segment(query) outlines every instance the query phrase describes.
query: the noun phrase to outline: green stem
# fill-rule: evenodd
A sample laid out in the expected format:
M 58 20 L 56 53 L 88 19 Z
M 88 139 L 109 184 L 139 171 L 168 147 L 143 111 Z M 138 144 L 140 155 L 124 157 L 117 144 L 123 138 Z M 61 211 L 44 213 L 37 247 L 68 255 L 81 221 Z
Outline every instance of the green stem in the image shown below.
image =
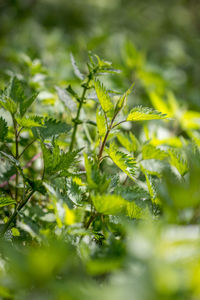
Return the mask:
M 108 129 L 105 136 L 100 148 L 98 156 L 98 161 L 100 165 L 101 159 L 103 152 L 107 139 L 110 132 L 110 129 Z
M 118 113 L 116 113 L 113 117 L 109 126 L 108 127 L 108 128 L 103 141 L 100 148 L 98 156 L 98 165 L 100 165 L 102 156 L 105 146 L 107 140 L 110 132 L 114 127 L 113 124 L 116 117 Z
M 18 157 L 18 159 L 21 158 L 21 157 L 24 153 L 29 147 L 30 146 L 37 140 L 35 139 L 33 140 L 26 146 Z
M 19 157 L 19 134 L 17 128 L 17 123 L 14 117 L 15 116 L 12 116 L 14 129 L 15 139 L 15 157 L 17 161 Z M 16 171 L 15 188 L 15 199 L 16 203 L 18 199 L 18 189 L 19 177 L 19 173 L 17 169 Z
M 72 151 L 74 146 L 76 134 L 78 125 L 79 125 L 78 123 L 80 115 L 81 110 L 85 97 L 86 92 L 88 88 L 90 82 L 92 78 L 91 77 L 89 73 L 88 79 L 85 85 L 84 86 L 83 92 L 79 102 L 79 104 L 75 120 L 75 122 L 72 134 L 71 141 L 69 149 L 69 152 Z
M 10 226 L 14 221 L 16 217 L 20 211 L 26 204 L 30 198 L 31 198 L 35 191 L 31 191 L 29 194 L 19 206 L 18 209 L 16 206 L 15 210 L 9 220 L 5 225 L 1 233 L 1 235 L 4 235 L 6 233 Z

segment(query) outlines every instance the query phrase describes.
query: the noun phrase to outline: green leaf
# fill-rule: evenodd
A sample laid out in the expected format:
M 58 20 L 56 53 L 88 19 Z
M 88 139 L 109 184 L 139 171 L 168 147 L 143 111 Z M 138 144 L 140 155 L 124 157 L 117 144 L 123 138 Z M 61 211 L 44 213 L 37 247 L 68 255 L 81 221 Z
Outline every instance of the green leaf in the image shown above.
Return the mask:
M 2 207 L 14 204 L 17 202 L 15 200 L 8 196 L 0 195 L 0 207 Z
M 103 112 L 107 112 L 113 109 L 113 104 L 110 97 L 108 93 L 103 85 L 103 84 L 99 83 L 101 82 L 97 80 L 95 80 L 94 84 L 96 92 L 98 98 L 102 108 L 105 111 Z
M 119 195 L 107 195 L 103 194 L 105 195 L 98 195 L 92 196 L 92 200 L 96 210 L 100 213 L 106 214 L 108 215 L 117 214 L 125 210 L 127 205 L 127 202 Z
M 164 151 L 150 144 L 145 144 L 147 145 L 144 145 L 142 149 L 142 153 L 143 159 L 154 159 L 163 160 L 168 157 L 168 156 L 167 152 Z
M 96 121 L 99 134 L 100 137 L 104 137 L 106 133 L 106 121 L 104 113 L 102 110 L 103 109 L 97 108 L 96 117 Z
M 0 106 L 4 108 L 4 109 L 8 111 L 13 115 L 17 112 L 17 104 L 10 98 L 6 96 L 3 97 L 2 95 L 0 98 Z
M 84 80 L 84 76 L 80 71 L 78 67 L 74 57 L 72 53 L 70 53 L 70 57 L 72 66 L 73 67 L 74 73 L 80 80 Z
M 153 181 L 153 177 L 149 174 L 148 174 L 147 170 L 145 170 L 141 165 L 141 170 L 145 176 L 147 186 L 151 199 L 153 202 L 157 202 L 159 201 L 157 197 L 157 187 L 154 180 Z
M 75 102 L 74 102 L 66 89 L 63 89 L 57 86 L 55 88 L 57 92 L 59 98 L 70 111 L 72 112 L 76 111 L 77 106 Z
M 136 167 L 136 162 L 134 158 L 120 151 L 118 151 L 117 146 L 113 143 L 111 143 L 110 146 L 106 151 L 116 165 L 133 180 L 134 180 L 134 178 Z
M 149 93 L 149 96 L 153 106 L 154 106 L 156 110 L 162 111 L 162 112 L 167 114 L 169 116 L 173 115 L 172 114 L 170 109 L 168 105 L 169 104 L 165 102 L 160 95 L 158 95 L 155 91 L 154 93 L 153 91 Z
M 134 108 L 133 108 L 129 114 L 127 118 L 127 121 L 144 121 L 149 120 L 162 119 L 166 119 L 167 117 L 167 115 L 163 114 L 162 113 L 157 111 L 150 108 L 139 106 Z
M 52 149 L 46 148 L 48 147 L 44 145 L 46 144 L 42 144 L 43 157 L 44 159 L 45 175 L 48 176 L 56 175 L 57 177 L 68 176 L 70 173 L 70 168 L 74 167 L 77 161 L 77 154 L 81 151 L 79 150 L 69 152 L 63 153 L 65 152 L 60 151 L 59 146 L 55 144 Z
M 13 76 L 10 81 L 10 83 L 8 87 L 5 91 L 5 95 L 6 95 L 10 98 L 16 103 L 19 103 L 23 101 L 25 97 L 24 94 L 24 84 L 15 76 Z
M 40 124 L 40 122 L 35 121 L 34 118 L 27 118 L 23 117 L 21 118 L 16 118 L 17 123 L 22 127 L 26 128 L 39 127 L 44 127 L 44 125 Z
M 101 174 L 97 165 L 90 159 L 86 153 L 84 153 L 85 167 L 86 171 L 87 181 L 89 189 L 92 189 L 97 190 L 102 193 L 105 192 L 108 187 L 110 183 L 110 179 L 107 179 L 107 178 L 106 174 L 102 175 Z
M 118 113 L 124 106 L 126 102 L 128 96 L 132 91 L 133 88 L 135 84 L 133 83 L 129 89 L 120 97 L 116 105 L 115 109 L 115 113 Z
M 134 152 L 138 149 L 139 145 L 139 143 L 136 137 L 130 132 L 129 135 L 124 133 L 125 134 L 119 133 L 117 134 L 117 138 L 118 140 L 125 149 L 130 152 Z
M 44 140 L 47 139 L 51 139 L 61 134 L 67 133 L 70 131 L 71 127 L 72 126 L 68 124 L 51 118 L 45 118 L 43 121 L 42 118 L 35 118 L 35 121 L 40 123 L 44 127 L 38 127 L 32 128 L 33 135 L 37 138 L 40 139 Z
M 26 112 L 32 104 L 36 99 L 38 95 L 38 93 L 34 93 L 33 95 L 28 98 L 28 99 L 20 102 L 20 116 L 23 117 Z
M 45 195 L 46 194 L 46 190 L 44 186 L 42 181 L 40 180 L 34 180 L 36 181 L 31 180 L 28 178 L 26 178 L 27 183 L 28 183 L 33 191 L 36 191 L 42 194 L 43 195 Z
M 4 141 L 5 137 L 7 136 L 8 130 L 7 122 L 1 117 L 0 118 L 0 141 Z
M 168 152 L 168 153 L 170 157 L 169 161 L 171 165 L 175 167 L 181 175 L 182 176 L 184 176 L 188 171 L 188 166 L 187 162 L 181 155 L 177 150 L 173 149 L 169 149 Z
M 20 233 L 18 229 L 14 227 L 12 227 L 11 230 L 12 231 L 12 235 L 17 237 L 20 236 Z

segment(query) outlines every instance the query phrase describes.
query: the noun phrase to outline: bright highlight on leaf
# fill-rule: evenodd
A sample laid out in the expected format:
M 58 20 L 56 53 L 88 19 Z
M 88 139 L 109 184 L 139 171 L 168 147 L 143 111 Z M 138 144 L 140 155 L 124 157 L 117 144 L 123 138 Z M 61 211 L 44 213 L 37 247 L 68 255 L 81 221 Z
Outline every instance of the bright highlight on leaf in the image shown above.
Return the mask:
M 187 163 L 178 151 L 174 149 L 170 149 L 168 152 L 170 157 L 170 164 L 175 167 L 182 176 L 183 176 L 187 173 L 188 169 L 188 165 Z
M 95 80 L 94 83 L 95 88 L 96 92 L 98 98 L 102 108 L 105 111 L 103 112 L 107 112 L 113 109 L 113 107 L 114 107 L 110 97 L 108 93 L 103 85 L 104 84 L 101 84 L 99 80 Z
M 167 115 L 157 111 L 150 108 L 139 106 L 134 108 L 133 108 L 129 114 L 127 118 L 127 121 L 144 121 L 160 119 L 166 119 L 167 117 Z
M 158 148 L 157 148 L 150 144 L 145 144 L 147 145 L 144 145 L 142 149 L 142 153 L 143 159 L 154 159 L 163 160 L 168 157 L 168 156 L 167 152 L 164 151 Z
M 106 133 L 106 121 L 105 116 L 102 110 L 103 109 L 97 108 L 96 117 L 96 121 L 99 134 L 100 137 L 104 137 Z
M 134 158 L 118 150 L 117 146 L 113 143 L 111 143 L 110 147 L 107 149 L 106 150 L 107 153 L 116 165 L 126 174 L 132 179 L 134 180 L 134 178 L 136 167 L 136 163 Z
M 116 214 L 122 212 L 126 207 L 127 203 L 128 202 L 121 197 L 122 196 L 116 195 L 96 195 L 91 197 L 94 205 L 96 209 L 99 213 L 108 214 Z

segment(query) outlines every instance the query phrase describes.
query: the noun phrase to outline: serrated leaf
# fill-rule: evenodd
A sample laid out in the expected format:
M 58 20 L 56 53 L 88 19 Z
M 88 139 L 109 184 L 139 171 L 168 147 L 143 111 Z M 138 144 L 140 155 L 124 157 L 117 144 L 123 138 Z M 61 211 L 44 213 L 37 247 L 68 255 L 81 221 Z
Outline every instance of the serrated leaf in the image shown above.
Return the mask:
M 13 115 L 17 112 L 17 104 L 10 98 L 6 96 L 5 97 L 1 96 L 0 99 L 0 106 L 4 108 L 4 109 L 8 111 Z
M 17 202 L 15 200 L 8 196 L 0 195 L 0 207 L 2 207 L 14 204 Z
M 143 145 L 142 149 L 142 153 L 143 159 L 154 159 L 163 160 L 168 157 L 167 151 L 166 153 L 165 151 L 155 147 L 154 146 L 150 144 L 145 144 L 147 145 Z
M 121 144 L 126 150 L 130 152 L 134 152 L 138 149 L 139 143 L 135 136 L 130 132 L 129 135 L 127 134 L 118 133 L 117 136 L 117 138 Z
M 103 84 L 100 83 L 100 81 L 96 80 L 95 79 L 94 84 L 96 92 L 98 98 L 102 108 L 105 111 L 103 112 L 107 112 L 113 109 L 113 107 L 114 107 L 110 97 L 108 93 L 103 85 Z
M 130 88 L 120 97 L 116 105 L 115 109 L 115 113 L 117 113 L 123 108 L 126 103 L 128 95 L 131 93 L 133 88 L 135 84 L 132 84 Z
M 135 185 L 133 186 L 121 186 L 119 185 L 115 188 L 114 193 L 121 196 L 126 200 L 130 202 L 138 200 L 138 201 L 142 201 L 148 199 L 149 199 L 149 194 L 144 189 L 140 187 Z
M 0 118 L 0 140 L 2 143 L 7 135 L 8 131 L 8 129 L 7 123 L 1 116 Z
M 151 200 L 156 203 L 160 201 L 158 200 L 157 195 L 157 189 L 154 179 L 153 181 L 153 177 L 141 166 L 141 169 L 143 173 L 145 176 L 147 186 L 150 196 L 151 196 Z
M 24 86 L 22 82 L 15 76 L 13 76 L 10 81 L 8 88 L 5 90 L 5 94 L 10 98 L 16 103 L 19 103 L 24 100 Z
M 75 74 L 80 80 L 84 80 L 84 76 L 80 71 L 77 65 L 74 57 L 72 53 L 70 53 L 70 57 L 72 66 Z
M 28 99 L 20 102 L 20 109 L 19 107 L 20 113 L 20 115 L 22 118 L 32 104 L 36 99 L 38 95 L 38 93 L 34 93 L 33 95 L 28 98 Z
M 39 127 L 45 127 L 45 126 L 38 122 L 33 119 L 35 118 L 27 118 L 24 117 L 20 118 L 16 118 L 17 123 L 22 127 L 26 128 Z
M 85 167 L 86 171 L 87 181 L 89 189 L 99 190 L 100 192 L 104 192 L 108 187 L 110 183 L 110 180 L 108 180 L 106 175 L 101 175 L 101 174 L 97 165 L 89 158 L 88 157 L 86 153 L 84 153 Z
M 167 115 L 163 114 L 162 113 L 157 111 L 150 108 L 139 106 L 134 108 L 133 108 L 129 114 L 127 118 L 127 121 L 142 121 L 151 120 L 162 119 L 166 119 L 167 117 Z
M 54 145 L 52 149 L 47 148 L 44 144 L 42 144 L 42 148 L 44 161 L 45 172 L 46 176 L 58 175 L 57 176 L 57 177 L 68 176 L 70 173 L 70 168 L 74 166 L 76 164 L 77 160 L 77 154 L 81 151 L 79 150 L 78 150 L 70 152 L 63 152 L 59 149 L 58 145 Z
M 103 109 L 97 108 L 96 115 L 96 121 L 99 134 L 100 137 L 104 137 L 106 133 L 106 121 L 104 113 L 102 110 Z
M 92 196 L 92 201 L 94 205 L 96 210 L 100 213 L 106 214 L 108 215 L 117 214 L 125 210 L 127 205 L 127 202 L 119 195 L 113 195 L 115 194 L 109 195 L 105 195 L 98 195 Z
M 75 111 L 77 107 L 75 102 L 73 101 L 71 97 L 68 93 L 67 90 L 61 88 L 57 86 L 55 88 L 58 94 L 59 99 L 64 103 L 69 110 L 73 112 Z
M 168 151 L 169 157 L 170 155 L 170 159 L 169 161 L 171 165 L 175 167 L 182 176 L 184 176 L 188 171 L 188 165 L 186 161 L 177 150 L 173 149 L 169 149 Z
M 51 118 L 45 118 L 44 121 L 40 120 L 40 121 L 43 126 L 44 127 L 38 127 L 32 128 L 33 135 L 37 138 L 40 139 L 44 140 L 47 139 L 51 139 L 61 134 L 67 133 L 70 131 L 71 127 L 72 126 L 68 124 Z M 38 121 L 37 117 L 35 120 Z
M 113 143 L 111 143 L 109 148 L 107 149 L 106 150 L 107 153 L 116 165 L 133 180 L 134 180 L 134 178 L 136 167 L 136 162 L 134 158 L 118 150 L 115 144 Z

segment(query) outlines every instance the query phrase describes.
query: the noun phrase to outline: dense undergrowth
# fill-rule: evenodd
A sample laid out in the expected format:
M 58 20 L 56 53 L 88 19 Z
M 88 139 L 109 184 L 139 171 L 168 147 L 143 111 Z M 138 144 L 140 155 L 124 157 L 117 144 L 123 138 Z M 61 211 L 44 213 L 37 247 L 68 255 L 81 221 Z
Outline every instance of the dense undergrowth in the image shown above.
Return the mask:
M 81 299 L 188 300 L 197 300 L 200 296 L 200 241 L 199 237 L 200 209 L 200 122 L 197 63 L 199 56 L 197 35 L 199 10 L 195 8 L 195 1 L 162 2 L 151 0 L 151 5 L 146 6 L 145 1 L 84 1 L 84 5 L 77 0 L 72 5 L 61 0 L 57 3 L 49 0 L 24 2 L 17 0 L 14 5 L 11 0 L 0 6 L 0 13 L 3 21 L 0 30 L 0 237 L 0 299 L 44 299 L 77 300 Z
M 198 229 L 200 192 L 199 187 L 200 158 L 199 149 L 199 113 L 181 108 L 173 93 L 169 91 L 165 102 L 156 90 L 145 88 L 154 108 L 127 105 L 129 98 L 134 97 L 134 83 L 125 93 L 109 89 L 101 82 L 106 74 L 118 73 L 109 62 L 102 60 L 96 55 L 89 54 L 88 73 L 83 75 L 78 68 L 72 55 L 71 58 L 74 71 L 80 81 L 79 88 L 69 85 L 65 88 L 56 86 L 54 94 L 62 112 L 49 114 L 45 113 L 45 106 L 52 104 L 38 98 L 37 88 L 25 79 L 13 75 L 1 93 L 2 116 L 0 120 L 1 134 L 1 194 L 0 198 L 1 212 L 1 295 L 6 298 L 23 299 L 38 297 L 42 299 L 76 299 L 100 297 L 122 299 L 126 294 L 129 299 L 134 292 L 136 299 L 181 298 L 191 292 L 197 297 L 199 293 L 198 283 L 199 237 Z

